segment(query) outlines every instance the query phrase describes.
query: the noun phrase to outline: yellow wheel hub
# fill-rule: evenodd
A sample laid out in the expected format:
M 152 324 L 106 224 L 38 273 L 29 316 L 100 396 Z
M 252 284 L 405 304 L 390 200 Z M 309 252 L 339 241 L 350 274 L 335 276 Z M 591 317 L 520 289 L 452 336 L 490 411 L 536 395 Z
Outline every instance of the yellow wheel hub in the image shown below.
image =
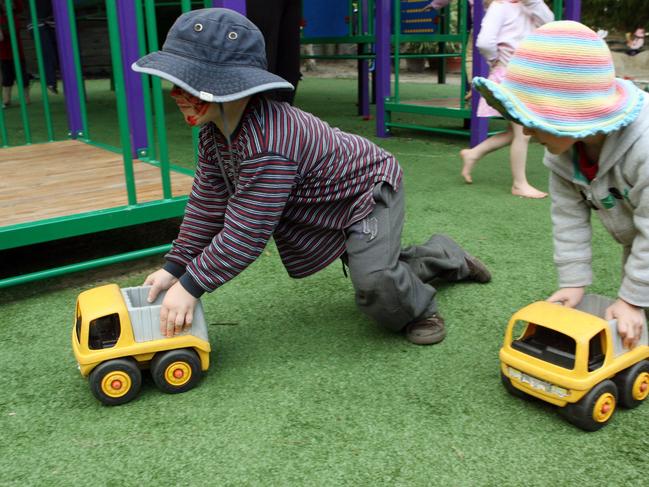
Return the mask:
M 126 372 L 117 370 L 109 372 L 105 375 L 101 382 L 101 389 L 104 394 L 110 397 L 115 398 L 122 397 L 128 393 L 132 386 L 132 382 L 130 377 Z
M 632 395 L 635 400 L 642 400 L 646 399 L 649 394 L 649 373 L 645 372 L 641 372 L 636 378 L 633 385 L 632 391 Z
M 176 387 L 184 385 L 190 381 L 192 375 L 192 371 L 190 365 L 186 362 L 182 361 L 178 361 L 170 364 L 165 370 L 164 376 L 167 383 L 171 385 Z
M 592 416 L 595 421 L 602 423 L 608 421 L 613 414 L 615 410 L 616 404 L 616 400 L 613 394 L 609 393 L 604 393 L 598 398 L 593 409 Z

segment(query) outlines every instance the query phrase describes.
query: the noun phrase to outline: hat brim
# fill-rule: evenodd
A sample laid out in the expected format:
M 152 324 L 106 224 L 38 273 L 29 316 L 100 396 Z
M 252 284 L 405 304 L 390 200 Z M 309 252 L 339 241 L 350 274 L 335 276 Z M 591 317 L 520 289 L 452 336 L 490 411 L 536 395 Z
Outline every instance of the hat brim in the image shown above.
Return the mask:
M 202 100 L 209 102 L 227 102 L 237 100 L 261 92 L 275 90 L 294 90 L 293 85 L 284 79 L 265 70 L 249 66 L 223 66 L 205 63 L 164 51 L 157 51 L 142 57 L 131 66 L 134 71 L 160 77 L 169 81 Z
M 475 77 L 473 81 L 473 85 L 485 99 L 487 103 L 499 112 L 506 119 L 532 129 L 540 130 L 560 137 L 583 138 L 598 134 L 607 134 L 621 129 L 628 125 L 638 117 L 643 105 L 643 93 L 630 81 L 616 78 L 616 89 L 626 101 L 620 108 L 609 113 L 605 120 L 597 119 L 584 119 L 577 122 L 565 120 L 559 122 L 542 117 L 528 109 L 524 103 L 508 88 L 483 77 Z

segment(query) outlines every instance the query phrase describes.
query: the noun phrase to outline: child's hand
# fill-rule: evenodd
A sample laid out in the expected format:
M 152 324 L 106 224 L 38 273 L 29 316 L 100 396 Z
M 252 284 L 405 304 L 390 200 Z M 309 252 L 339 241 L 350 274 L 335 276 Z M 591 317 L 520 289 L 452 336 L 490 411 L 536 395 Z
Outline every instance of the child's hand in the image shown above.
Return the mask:
M 576 306 L 583 298 L 585 292 L 583 287 L 568 287 L 566 288 L 562 288 L 557 291 L 549 297 L 546 301 L 553 302 L 572 308 Z
M 609 320 L 616 319 L 618 332 L 623 341 L 623 346 L 630 349 L 636 346 L 640 338 L 642 332 L 643 316 L 644 310 L 618 298 L 613 304 L 606 309 L 605 315 L 605 319 Z
M 450 3 L 450 0 L 433 0 L 421 10 L 425 12 L 433 10 L 440 10 Z
M 185 289 L 178 281 L 168 291 L 163 301 L 160 313 L 160 329 L 162 334 L 168 337 L 171 337 L 182 332 L 183 328 L 187 329 L 191 327 L 194 308 L 198 300 L 188 292 Z
M 147 297 L 148 302 L 153 302 L 161 291 L 164 291 L 170 288 L 177 280 L 174 276 L 164 269 L 159 269 L 159 270 L 147 276 L 143 284 L 152 286 Z

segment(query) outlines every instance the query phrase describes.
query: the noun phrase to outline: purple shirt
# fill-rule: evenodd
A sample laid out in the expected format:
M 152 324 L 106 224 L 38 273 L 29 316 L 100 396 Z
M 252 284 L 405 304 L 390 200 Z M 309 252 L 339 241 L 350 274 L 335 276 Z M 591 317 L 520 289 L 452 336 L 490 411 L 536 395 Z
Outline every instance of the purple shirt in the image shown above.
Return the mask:
M 212 122 L 202 127 L 199 138 L 198 166 L 179 234 L 166 258 L 166 269 L 180 279 L 182 286 L 197 297 L 206 291 L 212 291 L 237 275 L 259 256 L 272 236 L 275 241 L 282 261 L 289 275 L 296 278 L 308 276 L 325 267 L 341 255 L 345 249 L 344 229 L 368 215 L 374 207 L 372 192 L 374 185 L 383 181 L 398 189 L 403 173 L 395 157 L 362 137 L 346 133 L 330 126 L 316 117 L 287 104 L 267 100 L 263 97 L 255 97 L 250 101 L 232 138 L 232 146 L 228 147 L 226 139 Z M 219 153 L 234 193 L 229 196 L 219 163 Z

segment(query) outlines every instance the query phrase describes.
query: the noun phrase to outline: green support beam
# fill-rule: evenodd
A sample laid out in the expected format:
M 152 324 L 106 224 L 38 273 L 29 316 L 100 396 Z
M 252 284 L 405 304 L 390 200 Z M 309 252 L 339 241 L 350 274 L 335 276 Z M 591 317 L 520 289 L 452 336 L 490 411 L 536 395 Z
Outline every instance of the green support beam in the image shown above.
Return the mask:
M 41 220 L 33 222 L 0 227 L 0 250 L 8 249 L 70 237 L 82 235 L 181 216 L 184 212 L 187 197 L 177 197 L 169 200 L 162 200 L 130 206 L 119 207 L 57 218 Z
M 167 252 L 171 246 L 169 243 L 164 245 L 158 246 L 120 254 L 69 265 L 8 278 L 0 279 L 0 289 L 3 288 L 36 281 L 48 278 L 60 276 L 74 272 L 78 272 L 112 264 L 138 259 Z

